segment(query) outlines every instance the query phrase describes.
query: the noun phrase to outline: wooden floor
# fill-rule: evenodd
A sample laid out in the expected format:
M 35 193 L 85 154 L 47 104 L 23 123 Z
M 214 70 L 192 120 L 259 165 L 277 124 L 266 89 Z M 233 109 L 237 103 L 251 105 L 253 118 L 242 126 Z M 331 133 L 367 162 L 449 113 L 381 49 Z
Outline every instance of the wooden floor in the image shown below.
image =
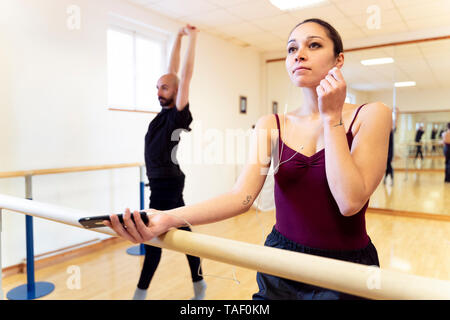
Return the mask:
M 423 159 L 417 158 L 416 160 L 415 156 L 403 157 L 396 157 L 392 162 L 393 169 L 397 168 L 406 169 L 404 168 L 413 169 L 436 169 L 445 170 L 445 158 L 442 154 L 438 155 L 434 154 L 435 155 L 425 155 Z
M 444 183 L 444 173 L 428 172 L 405 172 L 394 171 L 394 182 L 391 186 L 390 176 L 387 180 L 386 184 L 381 183 L 376 190 L 370 199 L 369 206 L 375 208 L 389 209 L 393 210 L 418 212 L 445 215 L 450 215 L 450 183 Z
M 429 277 L 450 280 L 450 222 L 413 218 L 389 216 L 367 212 L 367 226 L 368 232 L 378 251 L 382 268 Z M 129 256 L 125 250 L 132 244 L 121 242 L 91 254 L 36 271 L 36 281 L 48 281 L 55 284 L 56 290 L 42 300 L 75 300 L 93 299 L 106 300 L 126 300 L 131 298 L 138 280 L 143 257 Z M 219 299 L 231 300 L 240 299 L 251 299 L 252 294 L 257 290 L 255 271 L 245 269 L 208 260 L 202 260 L 203 271 L 208 285 L 206 299 L 214 300 Z M 187 260 L 183 254 L 163 249 L 162 259 L 148 293 L 148 299 L 167 300 L 178 300 L 191 299 L 193 292 Z M 214 224 L 195 227 L 194 231 L 207 234 L 259 244 L 263 243 L 264 238 L 270 231 L 274 222 L 274 212 L 259 213 L 250 211 L 240 216 Z M 21 274 L 8 277 L 3 280 L 4 293 L 26 281 L 26 276 Z M 70 266 L 76 266 L 80 271 L 80 289 L 71 288 Z

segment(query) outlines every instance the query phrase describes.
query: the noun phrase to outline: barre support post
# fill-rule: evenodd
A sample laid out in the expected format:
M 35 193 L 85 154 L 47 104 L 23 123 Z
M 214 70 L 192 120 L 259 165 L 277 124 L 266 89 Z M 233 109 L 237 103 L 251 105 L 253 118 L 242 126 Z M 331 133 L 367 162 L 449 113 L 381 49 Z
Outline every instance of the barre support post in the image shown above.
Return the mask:
M 47 282 L 35 282 L 34 246 L 33 217 L 29 215 L 26 215 L 26 254 L 27 284 L 15 288 L 9 291 L 6 297 L 11 300 L 33 300 L 47 295 L 54 290 L 54 284 Z M 31 201 L 33 197 L 32 194 L 32 176 L 28 174 L 25 178 L 26 199 Z
M 139 185 L 140 193 L 140 210 L 144 210 L 145 208 L 145 201 L 144 197 L 145 189 L 145 181 L 144 183 L 145 178 L 144 171 L 144 166 L 140 166 L 139 168 L 140 176 L 140 187 Z M 145 245 L 143 244 L 139 244 L 141 245 L 134 246 L 127 249 L 127 253 L 131 255 L 137 256 L 141 256 L 145 255 Z

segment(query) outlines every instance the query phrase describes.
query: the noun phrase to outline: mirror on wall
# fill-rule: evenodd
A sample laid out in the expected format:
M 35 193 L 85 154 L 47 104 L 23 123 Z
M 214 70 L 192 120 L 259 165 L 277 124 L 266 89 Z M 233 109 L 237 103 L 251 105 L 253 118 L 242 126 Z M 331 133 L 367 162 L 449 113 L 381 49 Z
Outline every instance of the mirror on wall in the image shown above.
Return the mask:
M 445 165 L 441 138 L 441 134 L 450 119 L 450 59 L 446 58 L 450 50 L 450 39 L 445 39 L 359 50 L 350 50 L 345 53 L 345 62 L 342 72 L 346 80 L 348 89 L 347 96 L 347 102 L 361 104 L 372 101 L 381 101 L 393 108 L 393 119 L 396 128 L 394 132 L 394 152 L 393 167 L 400 170 L 444 170 Z M 302 93 L 300 89 L 293 86 L 286 72 L 284 59 L 280 59 L 266 64 L 266 76 L 267 88 L 266 97 L 268 110 L 273 113 L 273 101 L 278 101 L 278 113 L 294 110 L 302 105 Z M 424 133 L 417 133 L 422 126 Z
M 450 51 L 450 38 L 441 40 L 419 41 L 403 44 L 358 50 L 348 50 L 345 54 L 345 62 L 342 72 L 347 83 L 347 101 L 359 105 L 369 102 L 380 101 L 391 107 L 393 111 L 393 122 L 395 129 L 393 136 L 393 145 L 394 153 L 392 163 L 395 178 L 387 178 L 382 181 L 372 196 L 369 206 L 373 208 L 425 213 L 429 214 L 450 215 L 450 206 L 445 197 L 444 188 L 445 160 L 441 135 L 450 119 L 450 60 L 447 56 Z M 279 105 L 278 114 L 293 110 L 302 106 L 302 91 L 292 85 L 285 68 L 284 58 L 280 58 L 266 63 L 266 100 L 268 112 L 272 112 L 272 102 L 277 101 Z
M 433 111 L 429 112 L 409 112 L 399 113 L 398 117 L 396 134 L 397 152 L 393 162 L 394 169 L 415 170 L 430 170 L 443 171 L 445 168 L 445 159 L 443 151 L 442 137 L 442 133 L 446 130 L 447 124 L 450 120 L 450 111 Z

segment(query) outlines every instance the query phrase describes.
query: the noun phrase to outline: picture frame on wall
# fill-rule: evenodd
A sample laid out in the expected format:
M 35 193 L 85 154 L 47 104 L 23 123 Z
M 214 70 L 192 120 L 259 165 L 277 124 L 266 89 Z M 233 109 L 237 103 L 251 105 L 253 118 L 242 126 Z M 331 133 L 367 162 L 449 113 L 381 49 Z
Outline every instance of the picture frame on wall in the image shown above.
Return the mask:
M 278 112 L 278 102 L 274 101 L 272 103 L 272 110 L 273 114 L 277 114 Z
M 247 112 L 247 97 L 243 96 L 240 96 L 240 105 L 239 103 L 240 113 L 242 114 L 246 114 Z

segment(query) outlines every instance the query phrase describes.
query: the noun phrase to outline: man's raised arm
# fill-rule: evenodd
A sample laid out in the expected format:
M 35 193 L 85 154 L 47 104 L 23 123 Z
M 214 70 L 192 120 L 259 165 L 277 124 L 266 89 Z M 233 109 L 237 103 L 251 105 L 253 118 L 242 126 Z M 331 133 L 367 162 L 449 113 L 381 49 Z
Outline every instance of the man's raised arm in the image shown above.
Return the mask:
M 187 34 L 189 39 L 188 47 L 184 61 L 179 84 L 176 104 L 177 110 L 181 111 L 185 108 L 189 101 L 189 88 L 191 79 L 193 74 L 195 55 L 195 51 L 198 29 L 195 27 L 189 25 L 184 29 Z

